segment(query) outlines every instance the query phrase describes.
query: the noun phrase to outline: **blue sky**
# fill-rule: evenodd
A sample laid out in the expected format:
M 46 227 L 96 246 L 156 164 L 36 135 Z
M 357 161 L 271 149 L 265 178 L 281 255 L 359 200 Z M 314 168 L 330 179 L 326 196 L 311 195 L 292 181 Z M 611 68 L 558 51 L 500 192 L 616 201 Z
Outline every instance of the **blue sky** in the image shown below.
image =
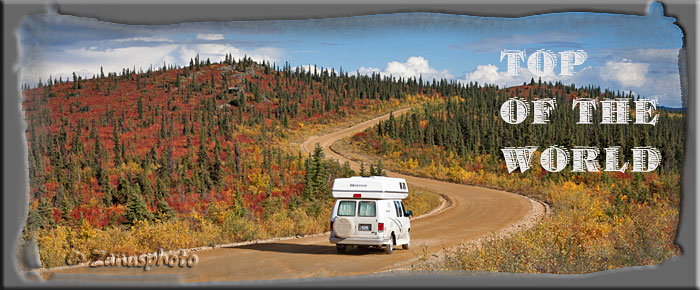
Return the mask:
M 26 18 L 19 30 L 21 57 L 18 65 L 25 83 L 35 84 L 39 79 L 46 80 L 49 76 L 66 78 L 74 72 L 88 77 L 99 72 L 101 65 L 106 71 L 119 72 L 126 66 L 147 69 L 150 65 L 161 66 L 165 63 L 183 66 L 198 53 L 202 59 L 221 60 L 227 52 L 238 58 L 247 55 L 258 61 L 267 60 L 281 66 L 287 61 L 293 66 L 316 66 L 366 74 L 375 72 L 400 77 L 446 78 L 466 82 L 474 81 L 509 86 L 521 84 L 532 77 L 523 61 L 519 77 L 506 76 L 506 61 L 500 62 L 500 52 L 505 49 L 525 50 L 527 55 L 539 49 L 551 50 L 555 53 L 567 50 L 584 50 L 588 57 L 582 65 L 576 66 L 574 76 L 558 76 L 559 66 L 543 79 L 581 86 L 591 84 L 614 90 L 631 91 L 643 97 L 657 98 L 662 106 L 681 107 L 678 53 L 683 44 L 683 35 L 674 18 L 664 16 L 660 4 L 652 2 L 650 13 L 645 16 L 579 12 L 556 13 L 516 18 L 482 17 L 433 13 L 407 13 L 307 20 L 204 22 L 151 26 L 107 23 L 94 19 L 54 14 L 37 14 Z

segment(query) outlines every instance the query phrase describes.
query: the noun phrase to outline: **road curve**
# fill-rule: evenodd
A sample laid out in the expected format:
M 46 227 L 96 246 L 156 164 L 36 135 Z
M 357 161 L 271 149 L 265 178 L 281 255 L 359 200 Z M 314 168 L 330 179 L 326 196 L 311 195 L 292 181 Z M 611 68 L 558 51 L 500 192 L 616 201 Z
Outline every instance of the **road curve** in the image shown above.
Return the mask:
M 146 272 L 142 268 L 112 267 L 81 267 L 56 271 L 60 273 L 87 273 L 103 275 L 131 275 L 176 274 L 177 278 L 184 282 L 261 280 L 326 277 L 367 274 L 389 270 L 404 266 L 423 254 L 423 248 L 427 247 L 427 252 L 434 253 L 446 247 L 451 247 L 504 228 L 524 218 L 531 210 L 531 201 L 519 195 L 485 188 L 457 184 L 388 172 L 388 176 L 405 178 L 409 186 L 419 186 L 443 194 L 451 200 L 451 206 L 438 213 L 413 221 L 411 230 L 412 246 L 410 250 L 397 249 L 390 255 L 383 254 L 380 248 L 360 251 L 353 249 L 345 254 L 337 254 L 334 246 L 328 240 L 328 233 L 318 236 L 203 251 L 195 253 L 199 256 L 199 263 L 192 268 L 168 267 L 156 267 Z M 329 146 L 336 141 L 361 131 L 389 117 L 388 114 L 324 136 L 310 138 L 300 146 L 309 153 L 317 142 L 322 146 L 327 156 L 343 162 L 350 161 L 352 169 L 360 168 L 358 164 L 330 150 Z M 61 279 L 77 278 L 69 274 L 54 274 L 52 278 Z M 393 112 L 395 116 L 405 113 L 408 109 Z M 82 279 L 89 278 L 81 274 Z

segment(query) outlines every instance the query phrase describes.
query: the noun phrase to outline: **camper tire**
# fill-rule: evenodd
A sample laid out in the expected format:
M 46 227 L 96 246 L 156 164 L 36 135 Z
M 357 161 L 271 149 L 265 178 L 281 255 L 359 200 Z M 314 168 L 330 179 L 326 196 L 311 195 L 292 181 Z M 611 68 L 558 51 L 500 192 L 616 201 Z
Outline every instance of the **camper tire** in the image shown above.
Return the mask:
M 394 237 L 392 233 L 392 235 L 391 242 L 385 246 L 384 251 L 387 254 L 391 254 L 393 251 L 393 247 L 395 242 L 395 238 Z
M 336 249 L 338 253 L 342 253 L 341 254 L 346 252 L 347 248 L 347 246 L 345 245 L 336 245 Z
M 355 226 L 354 222 L 350 219 L 345 217 L 338 217 L 335 221 L 333 225 L 333 230 L 336 236 L 336 237 L 343 238 L 348 238 L 353 236 L 355 232 L 354 230 Z

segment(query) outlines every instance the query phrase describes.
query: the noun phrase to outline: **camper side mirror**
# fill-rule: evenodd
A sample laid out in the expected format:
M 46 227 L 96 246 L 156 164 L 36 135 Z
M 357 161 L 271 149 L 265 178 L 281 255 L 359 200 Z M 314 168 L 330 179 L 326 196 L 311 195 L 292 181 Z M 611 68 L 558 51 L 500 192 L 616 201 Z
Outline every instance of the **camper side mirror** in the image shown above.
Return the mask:
M 408 217 L 414 216 L 413 215 L 413 214 L 411 210 L 409 210 L 404 214 Z

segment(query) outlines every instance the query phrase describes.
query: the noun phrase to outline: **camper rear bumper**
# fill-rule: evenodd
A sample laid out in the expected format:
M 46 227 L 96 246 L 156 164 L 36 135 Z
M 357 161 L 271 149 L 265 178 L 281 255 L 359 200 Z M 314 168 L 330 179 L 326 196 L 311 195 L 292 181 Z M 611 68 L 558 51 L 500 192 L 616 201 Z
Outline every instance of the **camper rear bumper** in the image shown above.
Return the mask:
M 375 246 L 385 245 L 391 243 L 391 239 L 375 238 L 344 238 L 330 237 L 329 239 L 331 243 L 335 244 L 346 245 L 377 245 Z

